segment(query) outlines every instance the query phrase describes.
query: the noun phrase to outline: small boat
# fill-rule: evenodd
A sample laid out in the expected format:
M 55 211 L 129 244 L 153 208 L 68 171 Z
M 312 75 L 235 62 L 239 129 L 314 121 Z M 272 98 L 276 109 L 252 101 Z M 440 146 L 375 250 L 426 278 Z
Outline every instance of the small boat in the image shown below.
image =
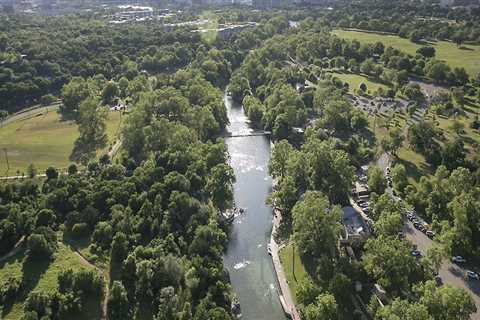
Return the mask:
M 242 215 L 245 211 L 243 208 L 240 208 L 239 211 Z
M 267 253 L 270 255 L 272 255 L 272 252 L 270 244 L 268 244 L 267 247 Z

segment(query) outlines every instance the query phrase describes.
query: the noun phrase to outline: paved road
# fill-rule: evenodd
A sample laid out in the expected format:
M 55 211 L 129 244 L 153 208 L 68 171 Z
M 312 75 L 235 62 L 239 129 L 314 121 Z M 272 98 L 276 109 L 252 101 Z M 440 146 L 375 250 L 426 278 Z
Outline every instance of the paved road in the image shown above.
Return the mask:
M 442 279 L 444 283 L 457 287 L 463 288 L 470 293 L 474 300 L 478 310 L 470 319 L 480 320 L 480 281 L 468 280 L 465 277 L 465 270 L 459 266 L 445 259 L 439 271 L 439 275 Z M 429 238 L 422 232 L 414 228 L 413 224 L 409 220 L 404 229 L 407 239 L 417 246 L 418 250 L 422 252 L 422 255 L 425 255 L 428 249 L 434 245 L 434 241 Z
M 26 111 L 22 111 L 14 114 L 8 117 L 3 121 L 0 121 L 0 127 L 4 126 L 10 123 L 15 121 L 33 117 L 46 111 L 51 112 L 58 110 L 60 103 L 56 103 L 49 106 L 43 107 L 38 107 L 29 109 Z
M 439 271 L 439 275 L 442 279 L 443 283 L 462 288 L 471 294 L 471 295 L 474 300 L 477 307 L 477 312 L 471 316 L 471 320 L 480 320 L 480 281 L 471 280 L 465 279 L 465 269 L 453 263 L 449 260 L 445 259 Z M 416 245 L 418 249 L 424 256 L 428 249 L 435 245 L 435 242 L 413 226 L 412 222 L 407 220 L 404 230 L 406 237 L 412 244 Z M 386 168 L 390 165 L 391 161 L 388 154 L 385 153 L 380 156 L 376 164 L 386 173 Z M 392 194 L 391 187 L 386 191 Z

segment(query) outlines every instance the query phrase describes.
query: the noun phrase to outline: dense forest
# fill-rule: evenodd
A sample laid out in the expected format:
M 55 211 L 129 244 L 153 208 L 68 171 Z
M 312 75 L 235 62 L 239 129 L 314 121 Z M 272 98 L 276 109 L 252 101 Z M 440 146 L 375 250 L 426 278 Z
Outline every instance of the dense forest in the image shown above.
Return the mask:
M 3 74 L 18 75 L 3 83 L 2 101 L 18 107 L 55 88 L 61 92 L 63 103 L 59 111 L 64 118 L 73 119 L 78 123 L 80 134 L 72 153 L 72 160 L 85 165 L 71 165 L 66 175 L 51 167 L 46 170 L 46 181 L 28 180 L 0 185 L 1 255 L 9 252 L 18 241 L 26 241 L 26 254 L 24 263 L 47 267 L 64 243 L 76 249 L 76 243 L 90 238 L 88 250 L 91 259 L 109 268 L 104 272 L 64 270 L 58 277 L 55 292 L 30 292 L 30 279 L 19 277 L 2 279 L 1 302 L 5 315 L 17 301 L 25 301 L 23 319 L 66 319 L 78 314 L 86 316 L 94 310 L 105 313 L 108 319 L 231 319 L 232 290 L 222 264 L 228 228 L 219 214 L 232 206 L 232 184 L 235 178 L 228 163 L 226 145 L 220 137 L 228 122 L 222 92 L 229 79 L 232 69 L 240 64 L 247 51 L 275 33 L 284 31 L 285 20 L 273 20 L 236 36 L 227 42 L 210 43 L 187 30 L 167 33 L 159 31 L 156 26 L 125 26 L 123 30 L 109 27 L 91 17 L 78 17 L 73 19 L 55 18 L 25 27 L 38 29 L 32 35 L 14 20 L 8 25 L 20 35 L 15 39 L 4 35 L 2 53 L 9 60 L 2 65 Z M 104 109 L 119 98 L 129 102 L 129 113 L 122 131 L 122 152 L 114 161 L 106 154 L 98 158 L 96 153 L 105 138 Z M 36 86 L 32 79 L 53 79 L 42 90 L 35 89 L 26 96 L 8 87 Z M 47 36 L 53 28 L 57 30 L 59 37 Z M 43 40 L 32 41 L 33 36 Z

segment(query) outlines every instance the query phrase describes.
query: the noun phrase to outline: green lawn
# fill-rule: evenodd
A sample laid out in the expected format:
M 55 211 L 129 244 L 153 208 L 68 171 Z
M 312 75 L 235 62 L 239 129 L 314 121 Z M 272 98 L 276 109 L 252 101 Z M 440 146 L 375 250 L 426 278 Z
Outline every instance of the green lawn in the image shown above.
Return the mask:
M 384 84 L 377 82 L 366 76 L 357 74 L 350 73 L 330 72 L 329 73 L 343 81 L 349 83 L 349 92 L 353 93 L 354 89 L 359 89 L 361 83 L 365 83 L 367 86 L 367 90 L 372 94 L 380 88 L 387 90 L 388 86 Z
M 18 298 L 16 303 L 10 308 L 3 310 L 3 314 L 0 314 L 0 319 L 11 320 L 18 320 L 22 319 L 23 313 L 23 304 L 29 292 L 34 291 L 54 291 L 57 287 L 57 277 L 62 270 L 71 269 L 75 271 L 82 269 L 91 269 L 90 266 L 82 264 L 78 256 L 69 248 L 60 242 L 53 261 L 37 262 L 24 261 L 25 255 L 25 250 L 21 251 L 4 262 L 0 263 L 0 279 L 5 280 L 11 277 L 21 277 L 23 275 L 26 286 L 24 295 Z M 98 310 L 91 310 L 98 313 Z
M 70 121 L 62 121 L 57 112 L 53 111 L 46 112 L 44 111 L 35 116 L 24 120 L 19 120 L 0 128 L 0 175 L 6 175 L 7 169 L 7 165 L 5 155 L 5 150 L 7 151 L 9 164 L 10 168 L 7 175 L 16 175 L 17 171 L 24 172 L 30 163 L 33 163 L 39 172 L 44 171 L 50 165 L 60 168 L 67 167 L 70 162 L 68 158 L 72 150 L 74 142 L 79 135 L 76 124 Z M 121 123 L 121 117 L 120 112 L 110 112 L 107 121 L 107 132 L 109 139 L 109 145 L 113 141 L 116 134 Z
M 464 67 L 471 76 L 476 76 L 480 71 L 480 45 L 463 45 L 460 49 L 456 44 L 446 41 L 440 41 L 432 43 L 432 45 L 436 50 L 436 55 L 437 59 L 445 61 L 452 67 Z M 414 43 L 407 39 L 392 35 L 388 35 L 366 32 L 343 30 L 334 30 L 333 32 L 340 37 L 351 40 L 355 39 L 362 43 L 372 43 L 380 41 L 386 46 L 391 46 L 410 54 L 415 55 L 417 49 L 422 45 Z
M 293 256 L 293 246 L 294 245 L 290 244 L 281 249 L 279 254 L 283 269 L 287 278 L 288 283 L 294 299 L 296 304 L 296 289 L 299 282 L 303 279 L 308 276 L 305 269 L 297 250 L 295 250 L 295 254 Z M 296 271 L 293 274 L 293 268 Z M 295 262 L 293 266 L 293 261 Z

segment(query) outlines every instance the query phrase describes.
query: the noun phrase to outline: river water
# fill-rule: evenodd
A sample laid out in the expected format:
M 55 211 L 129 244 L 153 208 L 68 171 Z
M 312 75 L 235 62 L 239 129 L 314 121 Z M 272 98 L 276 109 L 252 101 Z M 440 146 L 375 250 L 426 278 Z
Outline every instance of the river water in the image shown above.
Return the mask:
M 244 208 L 245 213 L 236 218 L 232 227 L 228 248 L 224 259 L 224 263 L 230 274 L 231 281 L 234 291 L 237 295 L 242 309 L 242 320 L 286 320 L 278 296 L 278 287 L 271 257 L 267 253 L 267 245 L 269 241 L 272 228 L 272 209 L 265 204 L 267 196 L 271 191 L 272 183 L 267 167 L 270 156 L 270 140 L 264 136 L 226 138 L 230 158 L 230 163 L 234 170 L 236 177 L 236 182 L 234 186 L 234 196 L 237 207 Z M 241 106 L 233 102 L 229 96 L 224 96 L 230 123 L 228 131 L 233 134 L 247 134 L 253 131 L 248 125 L 248 121 Z

